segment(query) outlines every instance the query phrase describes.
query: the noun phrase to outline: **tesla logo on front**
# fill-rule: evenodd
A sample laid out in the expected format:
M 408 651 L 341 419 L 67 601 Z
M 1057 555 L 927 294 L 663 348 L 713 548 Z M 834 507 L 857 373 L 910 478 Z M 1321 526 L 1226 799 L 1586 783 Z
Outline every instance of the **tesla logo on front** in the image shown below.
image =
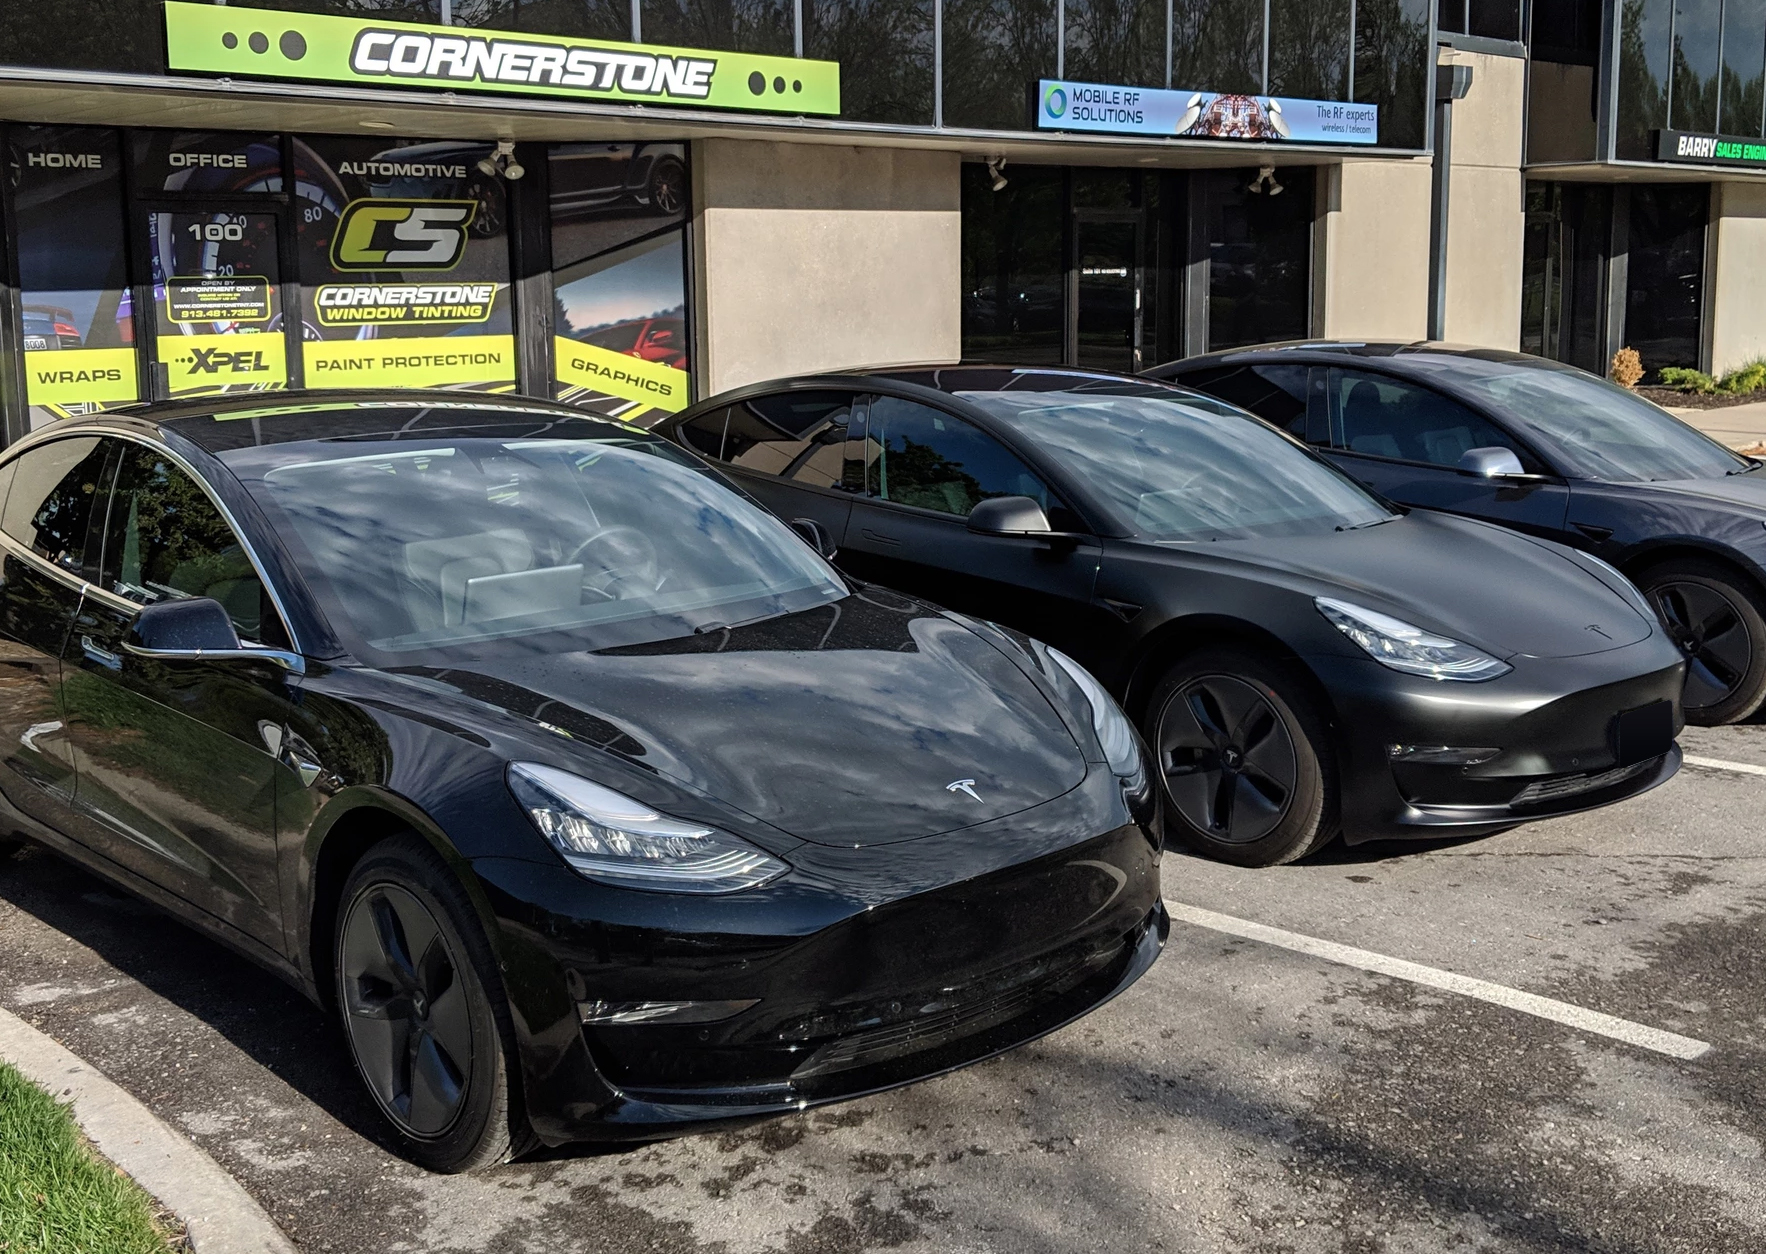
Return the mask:
M 476 201 L 456 200 L 403 200 L 374 198 L 352 201 L 341 213 L 331 247 L 331 262 L 339 271 L 393 269 L 418 270 L 447 270 L 460 262 L 467 244 L 467 230 L 478 208 Z
M 946 791 L 951 793 L 962 792 L 978 802 L 982 800 L 974 788 L 975 780 L 971 778 L 967 778 L 954 781 L 946 785 Z
M 1593 624 L 1589 624 L 1585 629 L 1601 636 L 1604 639 L 1612 639 L 1599 625 Z

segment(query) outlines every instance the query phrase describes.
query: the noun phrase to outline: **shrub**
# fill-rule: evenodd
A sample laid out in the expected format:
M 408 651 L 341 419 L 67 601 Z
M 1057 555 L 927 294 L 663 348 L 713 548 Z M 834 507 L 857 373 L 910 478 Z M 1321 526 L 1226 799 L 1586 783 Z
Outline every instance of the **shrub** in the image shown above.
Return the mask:
M 1634 388 L 1643 376 L 1643 370 L 1639 354 L 1633 348 L 1623 347 L 1615 353 L 1610 364 L 1609 375 L 1613 381 L 1626 388 Z
M 1695 369 L 1676 367 L 1663 367 L 1658 374 L 1663 386 L 1680 390 L 1707 394 L 1716 391 L 1716 383 L 1709 375 Z
M 1737 369 L 1728 372 L 1717 380 L 1717 388 L 1731 394 L 1746 394 L 1766 389 L 1766 359 L 1755 359 Z

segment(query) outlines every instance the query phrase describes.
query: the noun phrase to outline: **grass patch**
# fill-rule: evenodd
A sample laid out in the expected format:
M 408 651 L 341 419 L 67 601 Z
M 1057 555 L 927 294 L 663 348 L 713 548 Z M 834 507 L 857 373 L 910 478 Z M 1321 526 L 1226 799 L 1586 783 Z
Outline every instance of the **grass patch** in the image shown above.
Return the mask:
M 165 1228 L 157 1221 L 155 1202 L 128 1178 L 93 1153 L 80 1134 L 68 1110 L 10 1066 L 0 1062 L 0 1250 L 8 1254 L 165 1254 L 174 1248 Z

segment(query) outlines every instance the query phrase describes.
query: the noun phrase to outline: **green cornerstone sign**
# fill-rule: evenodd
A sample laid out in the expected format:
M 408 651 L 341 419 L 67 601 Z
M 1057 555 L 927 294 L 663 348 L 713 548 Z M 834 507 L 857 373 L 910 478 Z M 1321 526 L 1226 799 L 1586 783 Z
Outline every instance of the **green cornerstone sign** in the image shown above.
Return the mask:
M 305 79 L 365 86 L 392 85 L 524 94 L 626 103 L 706 106 L 787 113 L 835 115 L 839 112 L 839 64 L 832 62 L 731 52 L 691 50 L 449 26 L 368 20 L 167 0 L 165 4 L 169 69 L 246 77 Z

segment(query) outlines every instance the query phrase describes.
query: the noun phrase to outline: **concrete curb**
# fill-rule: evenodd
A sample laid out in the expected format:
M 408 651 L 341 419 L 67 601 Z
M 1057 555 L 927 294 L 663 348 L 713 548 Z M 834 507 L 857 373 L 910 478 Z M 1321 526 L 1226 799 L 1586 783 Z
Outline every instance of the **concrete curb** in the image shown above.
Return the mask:
M 207 1154 L 160 1120 L 147 1107 L 48 1036 L 0 1008 L 0 1056 L 61 1101 L 71 1097 L 76 1120 L 97 1149 L 183 1221 L 196 1254 L 298 1254 L 298 1250 L 255 1200 Z

